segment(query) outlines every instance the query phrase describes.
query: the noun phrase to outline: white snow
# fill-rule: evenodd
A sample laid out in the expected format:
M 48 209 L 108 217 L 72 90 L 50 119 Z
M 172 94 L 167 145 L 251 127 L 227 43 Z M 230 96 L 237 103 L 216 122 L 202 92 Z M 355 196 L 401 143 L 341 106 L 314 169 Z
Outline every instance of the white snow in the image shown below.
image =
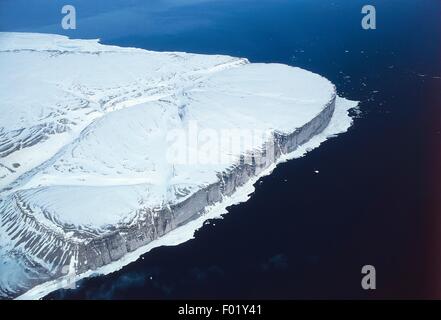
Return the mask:
M 215 182 L 217 173 L 236 163 L 241 153 L 261 147 L 265 138 L 263 134 L 252 140 L 245 139 L 241 149 L 232 149 L 230 145 L 213 146 L 218 154 L 231 156 L 225 161 L 196 165 L 192 163 L 174 163 L 167 158 L 169 133 L 176 129 L 186 132 L 195 124 L 199 131 L 243 130 L 291 132 L 316 116 L 335 93 L 333 85 L 323 77 L 301 69 L 277 64 L 249 64 L 246 59 L 178 53 L 159 53 L 142 50 L 100 45 L 94 40 L 70 40 L 62 36 L 5 33 L 0 35 L 0 69 L 6 71 L 0 81 L 0 93 L 3 99 L 0 105 L 2 134 L 8 139 L 3 144 L 23 144 L 22 140 L 43 136 L 44 140 L 30 147 L 24 147 L 2 158 L 1 163 L 10 169 L 17 162 L 20 166 L 0 180 L 0 189 L 15 180 L 13 191 L 22 190 L 31 207 L 44 209 L 61 221 L 69 224 L 94 226 L 100 228 L 107 224 L 115 224 L 134 214 L 140 203 L 153 207 L 176 200 L 176 194 L 185 189 L 186 196 L 203 186 Z M 44 128 L 58 126 L 61 122 L 63 126 L 60 133 L 33 128 L 40 123 Z M 41 165 L 25 178 L 16 180 L 20 175 Z M 184 149 L 191 150 L 191 141 L 184 141 Z M 16 137 L 10 133 L 19 130 L 24 131 Z
M 292 153 L 285 155 L 276 163 L 238 189 L 231 197 L 227 198 L 222 202 L 210 207 L 207 213 L 192 221 L 180 227 L 173 230 L 159 239 L 153 241 L 147 245 L 127 254 L 120 260 L 102 267 L 97 270 L 84 273 L 76 276 L 73 280 L 75 282 L 88 277 L 102 275 L 106 275 L 117 271 L 121 269 L 125 266 L 139 259 L 140 257 L 154 248 L 164 246 L 175 246 L 185 242 L 194 238 L 195 231 L 202 227 L 205 221 L 212 219 L 222 219 L 222 216 L 228 212 L 226 208 L 232 205 L 245 202 L 251 197 L 255 189 L 254 184 L 261 178 L 272 173 L 278 164 L 294 159 L 302 157 L 312 150 L 318 147 L 327 140 L 333 138 L 337 135 L 345 132 L 351 127 L 353 120 L 348 114 L 349 110 L 356 107 L 358 103 L 342 98 L 337 98 L 335 113 L 329 125 L 321 134 L 317 135 Z M 67 280 L 62 278 L 46 282 L 33 288 L 16 299 L 22 300 L 35 300 L 40 299 L 53 291 L 64 288 L 63 284 Z
M 120 224 L 129 224 L 141 217 L 139 211 L 144 208 L 157 208 L 181 201 L 207 185 L 217 181 L 217 174 L 235 164 L 243 153 L 261 148 L 271 132 L 290 133 L 318 115 L 336 92 L 333 84 L 321 76 L 298 68 L 277 64 L 250 64 L 247 59 L 216 55 L 203 55 L 173 52 L 153 52 L 140 49 L 101 45 L 97 40 L 72 40 L 60 35 L 18 33 L 0 33 L 0 97 L 0 218 L 10 219 L 11 210 L 24 210 L 43 226 L 73 241 L 81 241 L 73 237 L 72 228 L 83 228 L 101 234 Z M 159 245 L 178 244 L 190 238 L 206 219 L 221 216 L 228 204 L 245 201 L 252 192 L 255 178 L 230 198 L 213 207 L 208 214 L 127 255 L 117 263 L 103 267 L 101 272 L 105 273 L 136 259 L 143 253 Z M 356 104 L 337 97 L 335 114 L 326 131 L 298 148 L 290 157 L 301 156 L 328 138 L 347 130 L 352 121 L 346 112 Z M 0 224 L 1 242 L 0 258 L 13 265 L 12 248 L 31 261 L 35 257 L 23 243 L 15 249 L 13 244 L 20 240 L 14 234 Z M 35 288 L 23 297 L 35 298 L 59 285 L 56 280 Z M 225 133 L 235 133 L 228 137 L 241 148 L 234 148 L 215 139 Z M 186 159 L 170 157 L 170 150 L 177 146 L 186 152 Z M 13 291 L 13 285 L 0 277 L 0 289 L 6 286 Z M 242 139 L 237 130 L 253 134 L 252 139 Z M 38 261 L 50 272 L 54 266 Z M 38 229 L 25 227 L 23 234 Z M 17 270 L 17 279 L 24 276 Z M 273 166 L 262 174 L 271 173 Z

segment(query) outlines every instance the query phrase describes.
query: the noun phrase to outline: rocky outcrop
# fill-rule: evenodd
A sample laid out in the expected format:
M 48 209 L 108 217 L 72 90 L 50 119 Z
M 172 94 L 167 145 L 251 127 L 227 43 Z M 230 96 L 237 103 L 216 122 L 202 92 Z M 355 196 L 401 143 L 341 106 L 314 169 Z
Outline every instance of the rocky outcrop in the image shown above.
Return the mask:
M 163 52 L 103 45 L 94 40 L 75 40 L 56 35 L 9 33 L 0 33 L 1 67 L 6 70 L 2 79 L 3 96 L 8 105 L 0 118 L 0 290 L 0 297 L 13 297 L 40 283 L 66 275 L 93 270 L 117 260 L 199 216 L 209 207 L 233 195 L 237 189 L 259 175 L 285 154 L 290 153 L 326 128 L 333 115 L 336 101 L 335 88 L 327 79 L 303 69 L 275 63 L 251 63 L 246 59 L 227 56 Z M 196 138 L 201 145 L 193 146 L 193 129 L 203 134 L 226 131 L 232 136 L 225 140 L 240 142 L 240 148 L 222 145 L 216 152 L 229 159 L 213 164 L 180 163 L 181 159 L 169 161 L 169 154 L 177 150 L 178 158 L 193 158 L 193 152 L 204 155 L 205 138 Z M 167 139 L 178 131 L 186 141 Z M 340 100 L 337 96 L 337 108 L 333 120 L 339 118 Z M 237 133 L 246 128 L 245 140 Z M 214 148 L 219 144 L 213 140 L 207 144 Z M 338 133 L 333 123 L 329 128 Z M 252 151 L 243 154 L 242 148 Z
M 63 229 L 57 231 L 52 228 L 46 228 L 44 224 L 35 217 L 31 209 L 21 197 L 19 192 L 10 195 L 15 200 L 0 204 L 2 211 L 1 222 L 10 237 L 20 239 L 15 246 L 22 245 L 29 248 L 34 269 L 37 265 L 42 270 L 46 270 L 44 278 L 30 278 L 25 289 L 15 291 L 16 294 L 49 279 L 63 276 L 72 271 L 68 266 L 75 265 L 75 273 L 79 274 L 89 270 L 93 270 L 118 260 L 128 253 L 148 244 L 152 241 L 159 238 L 172 230 L 198 217 L 205 212 L 206 208 L 233 194 L 237 188 L 241 186 L 276 162 L 282 155 L 292 152 L 297 148 L 325 129 L 331 120 L 334 111 L 336 96 L 334 96 L 316 117 L 291 133 L 287 134 L 275 132 L 272 137 L 261 150 L 251 152 L 241 157 L 240 162 L 223 172 L 218 174 L 218 181 L 199 190 L 181 202 L 164 207 L 160 209 L 145 208 L 140 211 L 137 221 L 129 225 L 114 226 L 112 231 L 101 234 L 86 229 L 78 230 L 74 228 L 67 230 L 65 224 Z M 70 237 L 65 236 L 67 232 L 71 233 Z M 48 214 L 46 218 L 53 218 Z
M 317 116 L 300 128 L 289 134 L 274 133 L 272 141 L 268 141 L 267 145 L 259 152 L 255 152 L 244 156 L 239 163 L 228 170 L 218 175 L 218 181 L 196 192 L 184 201 L 162 209 L 158 213 L 147 209 L 144 213 L 144 219 L 129 227 L 121 227 L 109 234 L 97 237 L 90 241 L 80 245 L 77 264 L 77 272 L 81 273 L 91 269 L 95 269 L 119 259 L 127 253 L 145 245 L 204 213 L 207 207 L 233 194 L 237 188 L 245 184 L 249 179 L 258 175 L 276 161 L 281 155 L 294 151 L 297 147 L 323 131 L 329 123 L 334 111 L 336 95 L 334 96 Z

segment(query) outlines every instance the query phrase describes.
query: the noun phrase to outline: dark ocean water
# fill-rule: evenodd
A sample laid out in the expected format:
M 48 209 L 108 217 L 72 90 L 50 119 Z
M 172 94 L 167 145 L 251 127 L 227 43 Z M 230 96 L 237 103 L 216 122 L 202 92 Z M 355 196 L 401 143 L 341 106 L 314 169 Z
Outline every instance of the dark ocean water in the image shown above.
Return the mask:
M 270 175 L 256 183 L 256 191 L 248 202 L 230 207 L 224 219 L 213 221 L 196 232 L 194 239 L 178 246 L 156 248 L 139 260 L 112 274 L 83 280 L 75 290 L 58 290 L 45 298 L 52 299 L 95 299 L 256 298 L 441 298 L 441 209 L 440 205 L 441 97 L 441 2 L 437 0 L 333 0 L 307 0 L 143 1 L 69 1 L 77 8 L 78 30 L 65 32 L 60 26 L 62 1 L 0 1 L 0 30 L 61 33 L 80 38 L 101 38 L 103 43 L 158 50 L 229 54 L 248 58 L 253 62 L 277 62 L 301 67 L 323 75 L 336 84 L 339 94 L 347 98 L 360 101 L 361 113 L 348 133 L 328 141 L 302 158 L 282 164 Z M 377 272 L 377 290 L 364 292 L 361 287 L 361 267 L 366 264 L 375 265 Z M 377 29 L 368 31 L 361 29 L 361 7 L 368 3 L 377 6 Z

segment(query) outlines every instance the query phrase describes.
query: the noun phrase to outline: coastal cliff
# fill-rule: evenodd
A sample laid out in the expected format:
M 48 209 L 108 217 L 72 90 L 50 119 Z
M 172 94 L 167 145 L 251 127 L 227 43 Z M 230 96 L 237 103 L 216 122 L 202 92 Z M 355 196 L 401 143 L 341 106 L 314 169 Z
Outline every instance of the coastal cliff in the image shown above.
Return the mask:
M 117 260 L 124 256 L 125 254 L 145 245 L 204 213 L 206 208 L 233 194 L 237 188 L 245 184 L 249 179 L 258 175 L 280 158 L 281 155 L 293 152 L 296 148 L 324 130 L 331 120 L 335 107 L 335 94 L 319 115 L 293 132 L 288 134 L 274 133 L 273 140 L 268 142 L 269 148 L 263 148 L 264 153 L 251 153 L 245 156 L 241 161 L 228 170 L 219 174 L 219 181 L 201 189 L 182 202 L 163 209 L 154 216 L 151 211 L 146 210 L 144 219 L 131 227 L 122 227 L 109 234 L 95 238 L 88 243 L 82 244 L 78 247 L 77 273 L 81 273 L 91 269 L 92 270 Z
M 347 100 L 336 96 L 336 87 L 326 78 L 303 69 L 281 64 L 265 63 L 250 63 L 247 59 L 220 55 L 206 55 L 175 52 L 156 52 L 139 49 L 102 45 L 96 40 L 74 40 L 63 36 L 21 33 L 0 33 L 0 67 L 6 72 L 1 81 L 2 95 L 7 103 L 0 111 L 0 234 L 0 297 L 15 297 L 41 284 L 84 275 L 118 261 L 124 262 L 172 231 L 209 217 L 213 208 L 229 204 L 259 177 L 272 169 L 277 162 L 320 136 L 319 140 L 345 131 L 350 125 Z M 205 153 L 208 148 L 214 152 L 214 161 Z M 177 158 L 167 157 L 176 150 Z

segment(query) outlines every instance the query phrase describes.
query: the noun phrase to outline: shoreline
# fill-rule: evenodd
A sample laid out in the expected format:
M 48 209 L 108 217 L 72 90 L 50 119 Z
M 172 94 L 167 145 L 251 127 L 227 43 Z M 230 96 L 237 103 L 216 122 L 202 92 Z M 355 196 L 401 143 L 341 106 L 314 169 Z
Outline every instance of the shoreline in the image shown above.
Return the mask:
M 335 100 L 335 107 L 332 115 L 327 124 L 321 132 L 312 136 L 310 139 L 296 147 L 293 151 L 286 154 L 281 154 L 274 163 L 265 168 L 256 175 L 252 177 L 242 185 L 238 186 L 230 196 L 224 197 L 221 201 L 206 207 L 206 212 L 202 214 L 198 213 L 193 215 L 197 217 L 191 220 L 187 220 L 188 222 L 175 228 L 156 239 L 125 254 L 119 259 L 99 267 L 95 270 L 89 270 L 74 276 L 70 275 L 57 278 L 53 280 L 45 282 L 34 287 L 14 299 L 21 300 L 42 299 L 48 294 L 59 289 L 65 288 L 70 286 L 79 280 L 89 277 L 109 274 L 120 270 L 125 266 L 137 260 L 144 254 L 157 247 L 166 246 L 175 246 L 194 238 L 194 232 L 203 226 L 205 222 L 210 219 L 217 219 L 222 218 L 222 214 L 228 213 L 227 207 L 246 202 L 254 191 L 254 185 L 258 180 L 267 175 L 271 174 L 278 164 L 303 156 L 308 152 L 316 148 L 325 141 L 339 134 L 346 132 L 353 123 L 353 119 L 348 115 L 348 111 L 356 107 L 358 103 L 343 98 L 337 97 Z

